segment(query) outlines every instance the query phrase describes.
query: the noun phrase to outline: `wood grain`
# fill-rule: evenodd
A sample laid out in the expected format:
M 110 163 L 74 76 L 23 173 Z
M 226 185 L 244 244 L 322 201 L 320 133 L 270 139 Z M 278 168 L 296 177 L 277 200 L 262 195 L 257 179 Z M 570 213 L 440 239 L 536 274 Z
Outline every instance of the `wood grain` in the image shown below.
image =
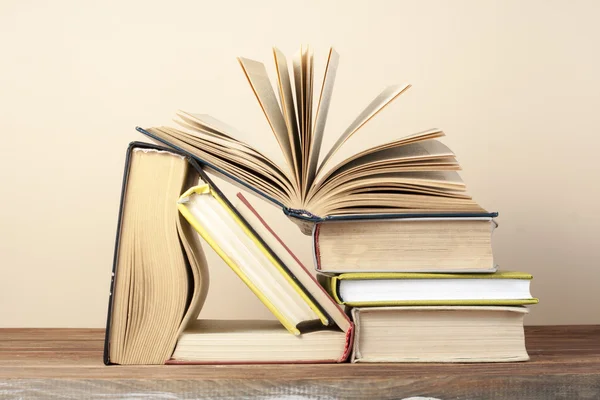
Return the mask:
M 0 329 L 0 398 L 112 398 L 150 396 L 154 398 L 196 398 L 201 396 L 218 399 L 241 398 L 348 398 L 399 399 L 415 396 L 433 397 L 439 399 L 596 399 L 600 398 L 600 326 L 558 326 L 554 327 L 526 327 L 527 347 L 532 360 L 528 362 L 504 364 L 352 364 L 234 366 L 104 366 L 102 362 L 103 330 L 91 329 Z

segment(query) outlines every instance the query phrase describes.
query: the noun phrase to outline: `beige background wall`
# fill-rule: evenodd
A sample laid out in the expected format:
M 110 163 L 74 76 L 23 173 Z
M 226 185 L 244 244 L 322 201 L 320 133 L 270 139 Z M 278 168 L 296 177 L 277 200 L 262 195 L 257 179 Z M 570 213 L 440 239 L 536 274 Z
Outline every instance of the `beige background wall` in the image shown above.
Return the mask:
M 269 129 L 234 57 L 242 55 L 271 63 L 270 46 L 275 44 L 291 56 L 302 42 L 315 46 L 318 77 L 329 45 L 335 45 L 341 57 L 327 137 L 328 144 L 375 94 L 389 83 L 410 82 L 414 87 L 356 137 L 359 142 L 379 134 L 381 139 L 435 127 L 443 128 L 464 169 L 462 175 L 475 199 L 488 209 L 500 211 L 494 245 L 498 264 L 507 269 L 519 269 L 534 273 L 533 293 L 542 299 L 528 318 L 528 324 L 600 324 L 599 222 L 600 172 L 597 153 L 600 144 L 599 1 L 338 1 L 141 2 L 2 1 L 0 5 L 0 131 L 3 139 L 0 148 L 1 199 L 0 208 L 0 326 L 101 327 L 104 323 L 124 155 L 128 141 L 143 139 L 133 127 L 168 123 L 177 109 L 213 114 L 260 139 L 269 136 Z M 209 254 L 212 284 L 203 316 L 268 318 L 270 314 L 213 254 Z M 310 241 L 276 209 L 252 196 L 253 201 L 305 262 L 310 264 Z

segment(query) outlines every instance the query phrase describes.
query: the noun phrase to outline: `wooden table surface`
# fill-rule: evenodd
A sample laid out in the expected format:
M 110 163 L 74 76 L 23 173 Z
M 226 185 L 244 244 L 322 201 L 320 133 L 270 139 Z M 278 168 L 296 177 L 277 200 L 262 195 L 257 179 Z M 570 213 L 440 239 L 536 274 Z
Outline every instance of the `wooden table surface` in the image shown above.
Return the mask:
M 600 326 L 526 327 L 527 348 L 531 358 L 530 362 L 495 364 L 360 364 L 233 366 L 106 366 L 102 365 L 103 329 L 0 329 L 0 399 L 54 398 L 69 399 L 98 398 L 159 398 L 169 399 L 202 397 L 220 399 L 249 398 L 272 399 L 336 398 L 369 399 L 400 399 L 419 396 L 441 399 L 600 399 Z

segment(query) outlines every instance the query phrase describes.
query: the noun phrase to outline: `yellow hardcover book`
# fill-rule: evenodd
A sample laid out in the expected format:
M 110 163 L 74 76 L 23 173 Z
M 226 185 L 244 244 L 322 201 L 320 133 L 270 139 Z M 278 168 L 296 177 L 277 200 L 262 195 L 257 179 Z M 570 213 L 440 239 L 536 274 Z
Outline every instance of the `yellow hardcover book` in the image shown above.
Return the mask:
M 202 184 L 191 188 L 182 194 L 178 202 L 178 208 L 181 214 L 200 235 L 276 317 L 290 333 L 299 335 L 303 326 L 311 326 L 316 322 L 323 325 L 329 325 L 330 321 L 318 304 L 300 284 L 297 279 L 274 254 L 237 211 L 229 203 L 220 192 L 208 184 Z
M 507 271 L 499 271 L 492 274 L 442 274 L 420 273 L 346 273 L 335 276 L 322 274 L 318 275 L 319 282 L 339 304 L 355 307 L 408 306 L 510 306 L 536 304 L 539 300 L 531 296 L 530 289 L 531 275 L 523 272 Z

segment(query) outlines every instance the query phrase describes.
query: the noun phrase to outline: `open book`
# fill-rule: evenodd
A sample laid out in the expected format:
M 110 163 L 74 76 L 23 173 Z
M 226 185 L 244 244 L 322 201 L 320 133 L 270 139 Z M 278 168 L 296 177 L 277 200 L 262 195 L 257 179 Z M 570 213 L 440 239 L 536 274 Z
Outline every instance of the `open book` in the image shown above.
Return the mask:
M 350 156 L 342 156 L 341 147 L 370 120 L 411 86 L 406 84 L 389 86 L 373 99 L 343 132 L 330 132 L 338 138 L 330 148 L 324 150 L 322 146 L 339 60 L 338 52 L 330 49 L 317 103 L 313 101 L 315 86 L 313 51 L 308 47 L 302 47 L 289 64 L 285 56 L 278 49 L 272 49 L 277 73 L 275 90 L 264 66 L 261 62 L 239 57 L 238 61 L 279 145 L 282 155 L 268 154 L 260 150 L 260 138 L 257 133 L 255 144 L 245 143 L 239 139 L 241 135 L 235 128 L 208 115 L 181 111 L 177 113 L 177 127 L 159 127 L 137 130 L 156 140 L 192 155 L 203 164 L 260 194 L 283 208 L 288 215 L 310 221 L 332 218 L 364 216 L 414 215 L 423 214 L 473 216 L 489 215 L 466 192 L 465 185 L 456 171 L 460 169 L 453 152 L 437 140 L 445 134 L 440 129 L 432 129 L 374 145 Z

